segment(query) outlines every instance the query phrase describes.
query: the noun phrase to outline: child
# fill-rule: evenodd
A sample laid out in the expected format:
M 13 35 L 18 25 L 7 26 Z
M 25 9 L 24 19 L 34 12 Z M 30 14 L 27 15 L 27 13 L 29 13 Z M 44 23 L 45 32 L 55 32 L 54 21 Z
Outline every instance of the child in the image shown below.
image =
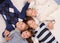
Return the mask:
M 8 0 L 5 0 L 8 1 L 7 3 L 5 3 L 6 5 L 3 8 L 1 13 L 4 13 L 2 15 L 5 21 L 6 21 L 6 27 L 5 30 L 8 30 L 10 33 L 12 30 L 15 30 L 15 25 L 16 25 L 16 23 L 18 22 L 18 19 L 23 19 L 24 20 L 25 19 L 25 13 L 26 13 L 26 10 L 28 7 L 31 0 L 27 0 L 27 1 L 22 9 L 22 11 L 20 12 L 16 9 L 16 7 L 14 7 L 10 0 L 9 1 Z M 8 11 L 8 7 L 10 10 L 13 10 L 13 11 Z M 4 31 L 2 35 L 4 37 Z M 10 7 L 10 5 L 12 6 Z M 13 11 L 15 11 L 14 13 Z M 9 4 L 8 3 L 9 2 Z M 7 12 L 5 13 L 5 12 Z M 12 4 L 12 5 L 11 4 Z M 6 11 L 7 10 L 7 11 Z
M 36 24 L 36 23 L 33 18 L 30 17 L 26 19 L 26 23 L 30 26 L 30 28 L 34 29 L 35 32 L 34 37 L 38 39 L 39 43 L 58 43 L 55 38 L 52 34 L 48 29 L 44 23 L 40 22 L 40 26 Z
M 28 8 L 26 12 L 26 16 L 29 16 L 33 18 L 37 23 L 38 25 L 41 20 L 39 19 L 41 19 L 40 16 L 41 15 L 38 15 L 37 11 L 34 9 Z M 56 21 L 51 17 L 50 16 L 47 20 L 41 21 L 44 22 L 46 24 L 49 29 L 53 29 L 54 25 L 53 21 L 54 22 Z M 46 18 L 45 17 L 45 19 L 46 19 Z M 51 23 L 51 21 L 52 21 L 52 22 Z
M 23 31 L 21 35 L 21 37 L 26 39 L 29 43 L 33 43 L 31 36 L 32 37 L 34 33 L 32 30 L 32 29 L 29 28 L 29 29 Z
M 58 7 L 57 3 L 53 0 L 32 0 L 30 4 L 29 8 L 33 8 L 33 9 L 37 10 L 38 14 L 38 17 L 36 18 L 40 18 L 41 21 L 46 20 L 46 16 L 48 19 L 50 16 Z
M 10 34 L 5 36 L 6 43 L 27 43 L 29 42 L 25 39 L 31 37 L 31 33 L 27 30 L 26 29 L 29 29 L 26 27 L 28 27 L 24 22 L 20 21 L 21 22 L 17 22 L 16 25 L 16 29 L 14 31 L 10 32 Z M 5 30 L 5 32 L 9 33 L 9 32 Z M 25 32 L 21 32 L 23 33 L 20 32 L 23 31 L 24 31 Z M 25 31 L 23 30 L 25 30 L 27 31 Z M 9 38 L 10 38 L 10 39 L 9 40 Z M 7 40 L 6 41 L 6 39 L 7 39 Z

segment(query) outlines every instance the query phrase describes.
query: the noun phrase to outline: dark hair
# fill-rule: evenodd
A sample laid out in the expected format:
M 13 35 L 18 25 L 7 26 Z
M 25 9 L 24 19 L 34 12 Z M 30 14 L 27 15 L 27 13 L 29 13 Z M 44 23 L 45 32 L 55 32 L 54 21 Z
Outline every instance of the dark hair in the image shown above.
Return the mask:
M 28 21 L 31 20 L 35 20 L 31 17 L 26 16 L 26 19 L 23 21 L 27 24 Z
M 29 27 L 28 29 L 21 31 L 21 33 L 22 35 L 22 32 L 27 31 L 29 31 L 31 34 L 32 37 L 34 34 L 33 29 Z
M 22 21 L 28 25 L 28 29 L 27 29 L 30 33 L 31 31 L 31 36 L 35 35 L 34 34 L 33 29 L 29 27 L 30 26 L 26 23 L 30 20 L 35 20 L 31 17 L 28 17 L 27 15 L 26 19 L 25 19 Z M 33 43 L 32 39 L 30 38 L 32 37 L 30 37 L 26 39 L 28 42 L 29 43 Z M 25 31 L 27 30 L 22 31 L 21 33 Z
M 29 42 L 27 43 L 33 43 L 32 39 L 30 38 L 32 37 L 25 39 Z
M 33 43 L 32 39 L 31 38 L 31 37 L 30 37 L 26 39 L 28 42 L 29 43 Z M 32 29 L 30 28 L 27 30 L 30 31 L 32 36 L 33 36 L 34 33 Z
M 31 37 L 25 39 L 29 42 L 27 43 L 33 43 L 32 39 L 31 38 L 34 34 L 33 29 L 32 28 L 28 28 L 28 29 L 21 32 L 21 33 L 25 31 L 29 31 L 31 33 Z
M 30 20 L 35 20 L 31 17 L 29 17 L 27 16 L 25 20 L 23 22 L 27 24 L 29 27 L 30 29 L 30 27 L 27 22 Z

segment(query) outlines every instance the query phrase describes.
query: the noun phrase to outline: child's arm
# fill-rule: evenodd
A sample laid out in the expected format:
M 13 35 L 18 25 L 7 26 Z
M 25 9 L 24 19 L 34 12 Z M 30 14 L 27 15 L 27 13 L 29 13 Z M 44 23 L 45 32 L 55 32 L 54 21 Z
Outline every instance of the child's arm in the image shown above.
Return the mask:
M 7 41 L 11 40 L 12 38 L 10 36 L 6 36 L 4 39 Z
M 9 10 L 6 10 L 10 8 L 7 8 L 10 6 L 10 2 L 11 1 L 5 0 L 3 4 L 2 2 L 1 8 L 2 6 L 2 12 L 1 14 L 3 17 L 6 23 L 6 28 L 4 29 L 9 31 L 9 32 L 15 29 L 14 28 L 12 25 L 11 20 L 12 15 L 11 17 L 8 11 L 8 17 L 7 15 L 7 11 Z M 3 38 L 4 36 L 4 31 L 2 34 Z M 8 4 L 9 6 L 6 7 L 6 4 Z M 7 9 L 3 9 L 3 8 L 5 8 Z M 15 19 L 15 16 L 14 17 Z M 14 22 L 15 24 L 15 21 Z
M 15 30 L 14 30 L 10 32 L 7 30 L 5 30 L 4 35 L 5 35 L 4 39 L 7 41 L 11 40 L 14 36 Z
M 19 17 L 19 18 L 24 19 L 26 14 L 26 10 L 28 9 L 30 2 L 30 0 L 28 0 L 22 9 L 21 14 Z
M 15 29 L 14 28 L 11 24 L 9 25 L 7 25 L 5 30 L 7 30 L 10 32 Z M 2 34 L 2 35 L 4 38 L 6 34 L 3 34 L 6 32 L 4 31 Z M 8 35 L 8 34 L 7 33 L 7 35 Z
M 9 36 L 10 32 L 7 30 L 4 31 L 4 35 L 5 37 L 3 38 L 7 41 L 11 40 L 11 37 Z

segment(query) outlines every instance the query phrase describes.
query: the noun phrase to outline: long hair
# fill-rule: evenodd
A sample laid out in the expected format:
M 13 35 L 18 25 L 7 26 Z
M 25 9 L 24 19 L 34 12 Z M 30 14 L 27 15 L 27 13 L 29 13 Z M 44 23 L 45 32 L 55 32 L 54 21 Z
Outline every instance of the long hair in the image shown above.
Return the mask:
M 34 34 L 32 29 L 30 28 L 27 30 L 31 32 L 31 37 L 30 37 L 26 39 L 28 42 L 29 43 L 33 43 L 32 39 L 31 38 L 33 35 Z
M 30 20 L 36 21 L 31 17 L 26 16 L 26 19 L 23 21 L 29 26 L 27 22 Z
M 31 38 L 34 34 L 33 29 L 32 28 L 28 28 L 27 31 L 29 31 L 31 34 L 32 35 L 28 38 L 25 39 L 29 42 L 27 43 L 33 43 L 32 39 Z M 25 30 L 20 33 L 23 34 L 21 33 L 27 30 Z
M 27 23 L 29 20 L 35 20 L 31 17 L 26 16 L 26 19 L 22 21 L 28 25 L 28 29 L 27 29 L 30 33 L 31 31 L 31 37 L 30 37 L 26 39 L 28 42 L 29 43 L 33 43 L 32 39 L 30 38 L 35 35 L 34 34 L 34 33 L 32 28 L 30 27 L 29 26 Z

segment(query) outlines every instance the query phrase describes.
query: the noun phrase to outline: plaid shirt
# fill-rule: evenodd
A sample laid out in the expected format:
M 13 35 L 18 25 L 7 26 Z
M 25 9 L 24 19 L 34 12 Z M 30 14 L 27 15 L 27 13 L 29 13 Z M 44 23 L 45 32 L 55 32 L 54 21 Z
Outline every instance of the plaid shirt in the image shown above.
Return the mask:
M 6 22 L 6 29 L 9 31 L 11 31 L 15 29 L 14 27 L 17 22 L 18 22 L 18 18 L 25 20 L 23 19 L 25 19 L 26 11 L 29 5 L 29 3 L 27 1 L 26 3 L 22 9 L 22 11 L 20 13 L 15 6 L 14 6 L 10 0 L 6 0 L 1 4 L 0 5 L 0 15 L 1 13 Z M 14 12 L 10 12 L 9 9 L 10 8 L 11 8 L 15 11 Z

